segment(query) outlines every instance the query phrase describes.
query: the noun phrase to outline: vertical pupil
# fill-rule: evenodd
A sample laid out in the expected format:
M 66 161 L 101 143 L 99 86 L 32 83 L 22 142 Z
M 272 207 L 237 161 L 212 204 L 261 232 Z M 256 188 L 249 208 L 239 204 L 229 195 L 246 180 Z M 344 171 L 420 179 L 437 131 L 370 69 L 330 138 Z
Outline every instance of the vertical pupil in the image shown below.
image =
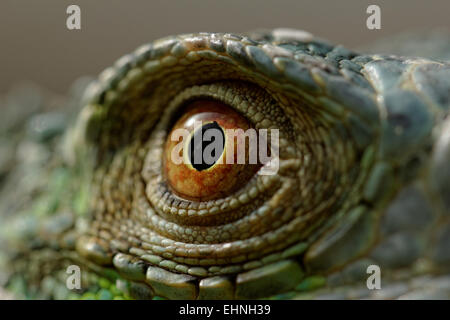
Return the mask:
M 225 136 L 223 130 L 215 120 L 214 122 L 205 124 L 193 134 L 189 143 L 188 152 L 189 159 L 192 165 L 198 172 L 209 168 L 214 165 L 223 153 L 225 141 Z

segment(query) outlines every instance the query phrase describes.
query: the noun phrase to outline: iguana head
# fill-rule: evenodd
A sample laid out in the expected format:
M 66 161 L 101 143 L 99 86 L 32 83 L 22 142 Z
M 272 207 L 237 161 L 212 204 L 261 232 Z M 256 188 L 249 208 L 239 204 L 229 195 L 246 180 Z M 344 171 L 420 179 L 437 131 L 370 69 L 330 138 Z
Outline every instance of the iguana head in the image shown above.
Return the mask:
M 361 54 L 328 43 L 302 31 L 277 29 L 240 35 L 212 33 L 189 34 L 165 38 L 140 47 L 105 70 L 86 90 L 82 110 L 74 127 L 68 132 L 64 141 L 66 165 L 73 176 L 72 190 L 84 190 L 89 196 L 74 220 L 73 227 L 59 234 L 54 249 L 100 273 L 112 270 L 124 279 L 147 286 L 152 294 L 174 299 L 257 298 L 289 292 L 293 295 L 308 288 L 308 279 L 327 279 L 329 286 L 353 281 L 335 275 L 345 275 L 356 268 L 360 274 L 370 264 L 379 265 L 389 279 L 410 278 L 416 274 L 446 272 L 450 258 L 445 256 L 449 230 L 448 224 L 438 225 L 450 212 L 448 161 L 450 157 L 448 110 L 450 106 L 450 65 L 445 62 L 416 58 Z M 267 165 L 254 166 L 234 164 L 210 165 L 206 171 L 184 164 L 182 172 L 169 158 L 173 130 L 186 125 L 192 117 L 206 119 L 222 128 L 266 130 L 269 134 L 276 129 L 278 134 L 277 170 L 271 174 L 261 174 Z M 193 136 L 196 130 L 186 131 Z

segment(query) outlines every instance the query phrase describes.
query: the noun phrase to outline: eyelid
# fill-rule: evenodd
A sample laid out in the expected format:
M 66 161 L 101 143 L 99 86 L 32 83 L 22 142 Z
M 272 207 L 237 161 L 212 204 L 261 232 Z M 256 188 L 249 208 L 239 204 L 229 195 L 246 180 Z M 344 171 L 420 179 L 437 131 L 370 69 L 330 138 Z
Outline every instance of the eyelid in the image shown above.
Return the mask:
M 176 96 L 172 101 L 170 107 L 186 105 L 190 100 L 197 100 L 203 98 L 219 101 L 229 106 L 246 117 L 256 128 L 260 127 L 265 128 L 275 127 L 279 128 L 284 126 L 276 120 L 284 116 L 278 105 L 270 96 L 270 95 L 257 86 L 243 82 L 238 82 L 238 84 L 231 82 L 222 82 L 217 84 L 194 86 L 186 89 Z M 264 111 L 269 109 L 272 114 Z M 272 113 L 278 113 L 277 117 Z

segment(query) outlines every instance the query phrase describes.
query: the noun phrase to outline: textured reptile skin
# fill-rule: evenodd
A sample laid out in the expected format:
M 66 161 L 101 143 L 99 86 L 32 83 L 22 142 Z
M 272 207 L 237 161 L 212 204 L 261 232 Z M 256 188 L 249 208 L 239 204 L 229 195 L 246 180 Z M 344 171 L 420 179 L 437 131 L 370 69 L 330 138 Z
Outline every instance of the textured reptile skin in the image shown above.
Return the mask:
M 287 298 L 450 298 L 450 134 L 450 66 L 449 62 L 417 58 L 360 54 L 318 39 L 303 31 L 278 29 L 242 35 L 203 33 L 168 37 L 143 46 L 120 59 L 87 88 L 83 98 L 83 108 L 76 122 L 66 133 L 47 172 L 63 171 L 68 182 L 58 196 L 61 200 L 51 213 L 45 212 L 21 233 L 17 231 L 8 248 L 13 251 L 9 279 L 25 278 L 25 291 L 34 292 L 30 297 L 60 298 L 73 295 L 52 280 L 58 269 L 64 285 L 64 266 L 75 263 L 87 270 L 80 295 L 104 281 L 107 291 L 121 291 L 118 296 L 141 298 L 163 297 L 172 299 Z M 242 114 L 257 128 L 276 128 L 280 130 L 280 170 L 273 176 L 255 175 L 236 192 L 224 198 L 200 202 L 181 199 L 173 195 L 164 178 L 161 167 L 162 150 L 173 123 L 186 101 L 208 98 L 224 102 Z M 379 265 L 382 273 L 382 290 L 372 290 L 366 288 L 367 266 Z

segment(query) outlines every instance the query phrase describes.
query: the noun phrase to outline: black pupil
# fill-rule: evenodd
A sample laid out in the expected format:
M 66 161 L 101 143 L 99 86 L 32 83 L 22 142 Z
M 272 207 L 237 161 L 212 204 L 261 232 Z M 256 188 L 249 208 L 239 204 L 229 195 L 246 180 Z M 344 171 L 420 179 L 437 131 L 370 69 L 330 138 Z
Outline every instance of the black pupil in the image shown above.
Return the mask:
M 189 144 L 188 153 L 189 159 L 192 165 L 198 172 L 209 168 L 215 164 L 222 154 L 224 149 L 225 139 L 224 131 L 215 120 L 214 122 L 205 124 L 193 134 Z

